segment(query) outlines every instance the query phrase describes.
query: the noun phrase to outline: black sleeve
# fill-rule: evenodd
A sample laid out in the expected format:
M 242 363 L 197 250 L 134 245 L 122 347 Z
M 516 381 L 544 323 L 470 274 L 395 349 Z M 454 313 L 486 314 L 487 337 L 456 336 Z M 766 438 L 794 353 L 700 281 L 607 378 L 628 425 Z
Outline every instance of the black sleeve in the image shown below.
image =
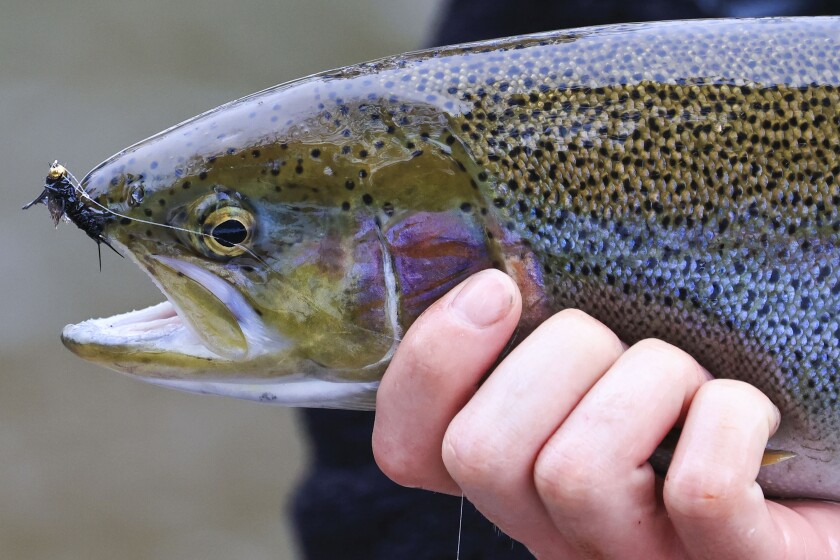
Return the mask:
M 455 555 L 458 539 L 460 498 L 401 487 L 388 480 L 378 469 L 373 459 L 370 442 L 374 413 L 315 410 L 303 410 L 302 415 L 311 443 L 312 463 L 306 476 L 298 488 L 292 504 L 292 514 L 304 558 L 315 560 L 451 560 Z M 465 501 L 461 549 L 462 560 L 520 560 L 533 558 L 523 546 L 501 533 L 470 504 Z
M 437 21 L 437 30 L 428 46 L 443 45 L 545 31 L 615 23 L 703 18 L 832 15 L 840 13 L 836 0 L 583 0 L 448 0 Z

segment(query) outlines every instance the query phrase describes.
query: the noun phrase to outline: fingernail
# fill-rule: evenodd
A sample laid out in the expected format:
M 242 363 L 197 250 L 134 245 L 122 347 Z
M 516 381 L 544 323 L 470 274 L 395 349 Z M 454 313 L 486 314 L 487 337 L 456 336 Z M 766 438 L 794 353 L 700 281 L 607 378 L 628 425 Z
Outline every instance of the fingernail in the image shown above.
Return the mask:
M 514 300 L 514 291 L 512 281 L 509 277 L 490 271 L 483 271 L 473 276 L 455 297 L 451 304 L 453 310 L 469 323 L 480 328 L 485 328 L 503 319 L 512 308 Z

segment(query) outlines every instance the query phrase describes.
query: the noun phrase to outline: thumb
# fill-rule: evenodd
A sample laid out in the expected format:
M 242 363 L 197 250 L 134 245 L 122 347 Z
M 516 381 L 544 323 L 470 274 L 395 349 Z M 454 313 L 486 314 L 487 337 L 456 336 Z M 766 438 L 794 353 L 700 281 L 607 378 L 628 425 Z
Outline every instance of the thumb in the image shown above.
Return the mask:
M 399 484 L 458 494 L 460 490 L 446 470 L 441 457 L 442 441 L 448 425 L 475 392 L 481 378 L 494 363 L 516 327 L 521 311 L 521 298 L 518 288 L 511 278 L 497 270 L 484 270 L 466 280 L 424 312 L 407 332 L 382 380 L 377 396 L 377 409 L 373 438 L 373 450 L 377 463 L 386 475 Z

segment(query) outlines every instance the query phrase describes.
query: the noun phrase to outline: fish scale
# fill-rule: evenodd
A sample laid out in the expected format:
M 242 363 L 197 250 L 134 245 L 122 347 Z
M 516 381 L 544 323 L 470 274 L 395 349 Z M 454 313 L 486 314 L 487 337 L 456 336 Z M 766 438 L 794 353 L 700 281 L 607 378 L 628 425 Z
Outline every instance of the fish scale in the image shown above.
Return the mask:
M 101 234 L 149 273 L 172 304 L 66 327 L 63 341 L 81 356 L 156 383 L 193 391 L 305 406 L 372 407 L 375 387 L 403 333 L 424 308 L 474 271 L 495 266 L 514 276 L 524 293 L 524 312 L 519 339 L 555 311 L 575 306 L 600 319 L 628 343 L 655 336 L 685 349 L 716 376 L 741 379 L 760 387 L 782 411 L 782 424 L 769 446 L 797 457 L 762 469 L 758 480 L 770 495 L 840 499 L 840 407 L 837 402 L 840 340 L 840 18 L 716 20 L 609 26 L 518 37 L 412 53 L 311 76 L 224 105 L 132 146 L 98 166 L 81 182 L 90 198 L 113 213 Z

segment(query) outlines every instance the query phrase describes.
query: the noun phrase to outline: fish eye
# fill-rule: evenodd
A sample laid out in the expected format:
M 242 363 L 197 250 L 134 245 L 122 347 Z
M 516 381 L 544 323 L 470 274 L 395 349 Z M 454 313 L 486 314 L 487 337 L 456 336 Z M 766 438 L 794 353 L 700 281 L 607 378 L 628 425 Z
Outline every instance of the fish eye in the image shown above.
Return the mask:
M 204 222 L 202 229 L 204 235 L 203 240 L 205 245 L 212 255 L 220 257 L 235 257 L 245 252 L 247 244 L 252 240 L 255 222 L 252 213 L 242 208 L 228 206 L 217 210 L 208 215 Z

